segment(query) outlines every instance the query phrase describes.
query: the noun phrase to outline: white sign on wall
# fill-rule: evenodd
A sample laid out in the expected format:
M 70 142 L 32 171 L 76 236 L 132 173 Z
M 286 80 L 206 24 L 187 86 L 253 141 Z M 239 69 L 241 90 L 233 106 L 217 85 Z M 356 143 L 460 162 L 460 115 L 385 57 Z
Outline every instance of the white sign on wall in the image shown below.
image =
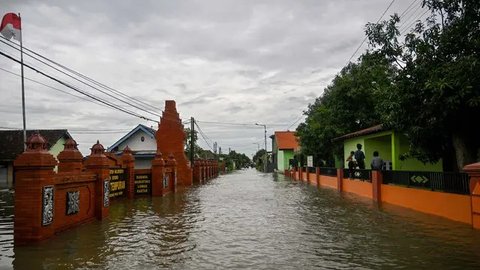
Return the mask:
M 307 156 L 307 166 L 309 167 L 313 167 L 313 156 Z

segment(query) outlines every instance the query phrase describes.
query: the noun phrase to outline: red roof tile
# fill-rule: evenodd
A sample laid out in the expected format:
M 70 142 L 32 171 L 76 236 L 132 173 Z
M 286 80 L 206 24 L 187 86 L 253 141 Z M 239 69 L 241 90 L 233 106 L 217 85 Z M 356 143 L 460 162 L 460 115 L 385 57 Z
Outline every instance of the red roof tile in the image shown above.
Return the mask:
M 295 150 L 299 148 L 298 139 L 295 135 L 295 132 L 287 131 L 275 131 L 275 133 L 274 133 L 278 149 L 281 150 L 291 149 Z

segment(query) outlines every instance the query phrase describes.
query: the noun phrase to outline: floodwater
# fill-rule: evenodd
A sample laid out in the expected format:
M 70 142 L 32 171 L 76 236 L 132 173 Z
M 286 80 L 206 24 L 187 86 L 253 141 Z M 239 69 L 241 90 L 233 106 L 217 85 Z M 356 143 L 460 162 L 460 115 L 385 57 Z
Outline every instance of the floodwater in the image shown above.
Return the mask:
M 142 198 L 134 200 L 119 200 L 111 203 L 110 217 L 106 221 L 86 224 L 58 235 L 47 241 L 27 247 L 13 247 L 13 222 L 12 193 L 0 192 L 0 269 L 159 269 L 163 268 L 184 269 L 381 269 L 480 269 L 480 233 L 467 225 L 389 205 L 377 206 L 370 200 L 351 194 L 341 194 L 332 189 L 318 188 L 299 182 L 294 182 L 280 175 L 264 174 L 251 170 L 244 170 L 217 178 L 204 185 L 195 186 L 162 198 Z

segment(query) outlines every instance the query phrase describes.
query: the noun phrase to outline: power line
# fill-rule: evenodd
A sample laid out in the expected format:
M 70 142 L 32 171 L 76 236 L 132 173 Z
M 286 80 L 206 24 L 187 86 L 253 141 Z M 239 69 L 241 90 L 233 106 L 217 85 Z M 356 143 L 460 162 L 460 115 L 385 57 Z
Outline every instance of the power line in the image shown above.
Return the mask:
M 197 121 L 194 121 L 195 126 L 196 125 L 201 136 L 206 143 L 208 147 L 212 150 L 212 152 L 214 151 L 210 144 L 209 143 L 206 138 L 206 136 L 203 132 L 200 127 L 197 123 Z
M 365 42 L 368 38 L 368 36 L 365 36 L 365 38 L 363 40 L 351 56 L 347 62 L 345 66 L 349 65 L 348 64 L 355 55 Z M 377 21 L 377 25 L 383 17 L 390 8 L 395 1 L 396 0 L 392 0 L 388 6 Z
M 410 28 L 420 20 L 424 17 L 423 16 L 429 12 L 429 10 L 425 10 L 422 14 L 416 17 L 416 19 L 411 22 L 407 27 L 403 28 L 403 30 L 401 30 L 400 34 L 402 35 L 406 32 L 410 30 Z
M 64 82 L 41 71 L 27 64 L 23 63 L 24 66 L 44 76 L 65 86 L 79 93 L 89 97 L 110 107 L 121 111 L 128 114 L 148 121 L 156 122 L 158 122 L 154 120 L 141 115 L 121 107 L 116 104 L 111 103 L 89 93 L 81 90 Z M 7 58 L 20 64 L 23 64 L 18 60 L 11 56 L 4 53 L 0 51 L 0 55 L 1 55 Z
M 91 84 L 81 80 L 67 73 L 36 57 L 31 55 L 31 54 L 25 52 L 22 54 L 24 54 L 51 68 L 69 77 L 102 93 L 110 97 L 128 105 L 135 108 L 148 113 L 156 116 L 161 117 L 161 115 L 155 112 L 148 110 L 124 100 L 125 98 L 128 99 L 132 99 L 132 98 L 118 91 L 117 92 L 124 96 L 123 99 L 108 93 Z M 0 43 L 1 42 L 14 49 L 20 52 L 20 48 L 14 47 L 19 45 L 11 41 L 8 43 L 0 39 Z M 51 62 L 53 61 L 43 56 L 41 56 Z M 62 65 L 61 64 L 62 68 L 63 68 L 68 70 L 69 69 Z M 89 77 L 88 80 L 92 80 Z M 83 75 L 82 75 L 80 76 L 87 77 Z M 12 44 L 16 45 L 14 46 Z M 32 50 L 27 50 L 30 51 Z
M 80 99 L 99 105 L 106 107 L 109 107 L 101 103 L 96 102 L 93 100 L 85 98 L 81 96 L 78 96 L 63 90 L 49 85 L 45 84 L 41 82 L 24 76 L 24 79 L 33 82 L 51 89 Z M 2 68 L 0 68 L 0 70 L 11 74 L 16 76 L 21 77 L 21 75 Z
M 303 112 L 302 115 L 289 126 L 287 128 L 288 131 L 290 128 L 291 127 L 297 123 L 298 121 L 302 119 L 304 115 L 303 116 Z
M 399 15 L 400 18 L 407 14 L 411 11 L 414 6 L 414 3 L 420 1 L 418 0 L 413 0 L 409 6 Z

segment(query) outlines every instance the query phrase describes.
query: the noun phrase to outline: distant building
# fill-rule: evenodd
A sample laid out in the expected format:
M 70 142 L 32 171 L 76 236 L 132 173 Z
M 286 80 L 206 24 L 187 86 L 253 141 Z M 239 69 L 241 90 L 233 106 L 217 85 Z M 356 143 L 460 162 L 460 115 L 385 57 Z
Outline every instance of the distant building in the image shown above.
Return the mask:
M 275 131 L 273 135 L 269 137 L 272 139 L 272 161 L 274 165 L 274 169 L 280 172 L 284 172 L 284 170 L 289 168 L 290 160 L 294 158 L 294 153 L 299 150 L 299 146 L 298 139 L 295 134 L 295 132 L 289 131 Z
M 156 130 L 141 124 L 137 126 L 109 147 L 108 147 L 107 151 L 119 154 L 128 146 L 132 151 L 135 158 L 135 169 L 146 169 L 151 168 L 151 162 L 154 158 L 157 150 L 157 146 L 156 142 L 155 135 Z
M 13 162 L 19 154 L 23 153 L 24 148 L 23 137 L 23 130 L 0 130 L 0 188 L 12 188 L 14 185 L 14 175 Z M 49 152 L 55 157 L 64 149 L 64 144 L 67 139 L 72 138 L 66 129 L 57 129 L 53 130 L 27 130 L 27 138 L 35 132 L 39 132 L 48 142 L 47 147 Z
M 335 139 L 335 141 L 343 141 L 344 151 L 343 162 L 346 169 L 348 166 L 345 161 L 351 151 L 356 151 L 356 144 L 362 144 L 362 149 L 365 154 L 365 159 L 366 169 L 370 169 L 370 164 L 372 160 L 374 151 L 378 151 L 381 157 L 386 164 L 388 169 L 406 171 L 432 171 L 439 172 L 443 171 L 442 161 L 433 164 L 429 163 L 425 164 L 417 159 L 413 158 L 403 160 L 399 157 L 409 151 L 409 142 L 407 137 L 403 134 L 391 130 L 387 130 L 381 125 L 377 125 L 372 127 L 344 135 Z

